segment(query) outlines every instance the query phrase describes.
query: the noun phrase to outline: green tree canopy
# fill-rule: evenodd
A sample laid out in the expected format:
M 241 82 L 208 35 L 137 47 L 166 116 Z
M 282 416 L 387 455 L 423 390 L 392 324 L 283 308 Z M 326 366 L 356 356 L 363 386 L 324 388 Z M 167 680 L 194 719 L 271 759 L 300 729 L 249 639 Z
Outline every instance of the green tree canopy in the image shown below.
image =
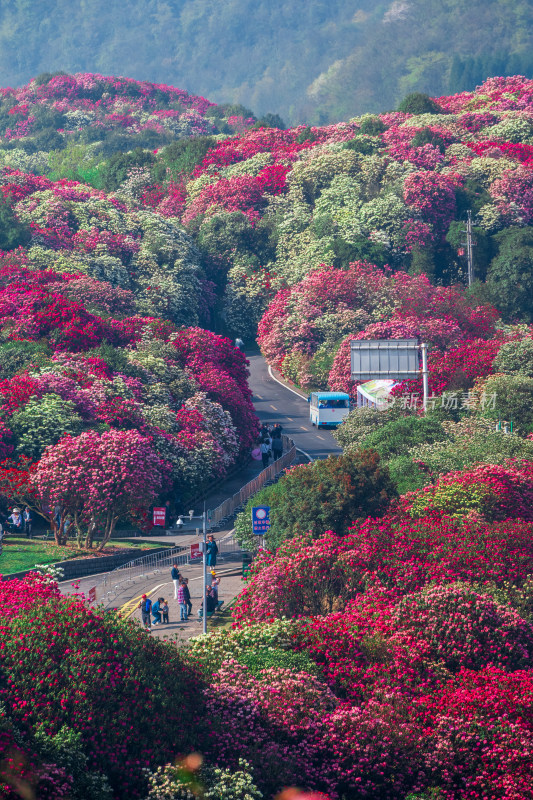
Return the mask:
M 17 219 L 8 200 L 4 198 L 0 198 L 0 250 L 11 250 L 27 244 L 31 237 L 30 231 L 28 227 Z
M 497 303 L 499 309 L 508 320 L 518 318 L 533 321 L 533 227 L 520 228 L 512 227 L 502 231 L 494 237 L 498 246 L 498 254 L 491 262 L 487 275 L 487 281 Z

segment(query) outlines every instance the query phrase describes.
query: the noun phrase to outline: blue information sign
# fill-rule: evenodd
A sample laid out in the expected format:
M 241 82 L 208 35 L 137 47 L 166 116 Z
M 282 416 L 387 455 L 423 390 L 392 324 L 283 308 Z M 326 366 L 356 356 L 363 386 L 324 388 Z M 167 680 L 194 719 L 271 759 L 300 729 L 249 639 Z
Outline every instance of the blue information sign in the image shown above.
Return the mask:
M 253 534 L 258 535 L 263 535 L 270 529 L 270 507 L 254 507 L 252 510 L 252 520 Z

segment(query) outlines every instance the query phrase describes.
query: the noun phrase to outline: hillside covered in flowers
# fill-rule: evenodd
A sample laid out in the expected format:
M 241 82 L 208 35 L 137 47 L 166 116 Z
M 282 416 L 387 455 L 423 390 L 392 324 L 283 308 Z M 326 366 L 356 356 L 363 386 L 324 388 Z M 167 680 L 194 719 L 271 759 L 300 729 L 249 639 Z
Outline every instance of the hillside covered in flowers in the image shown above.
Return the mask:
M 90 546 L 96 534 L 105 545 L 120 517 L 141 522 L 150 502 L 173 495 L 179 503 L 196 496 L 212 480 L 222 477 L 241 455 L 248 453 L 258 428 L 247 380 L 246 358 L 227 340 L 199 327 L 179 326 L 169 320 L 137 314 L 134 293 L 84 274 L 39 269 L 21 248 L 0 258 L 0 431 L 1 447 L 0 484 L 4 502 L 28 502 L 50 522 L 59 544 L 73 531 Z M 51 511 L 58 504 L 62 509 L 60 521 Z
M 427 415 L 406 399 L 421 394 L 417 380 L 398 386 L 389 410 L 356 409 L 335 433 L 344 454 L 293 468 L 254 499 L 270 506 L 272 525 L 261 549 L 249 541 L 249 507 L 236 522 L 236 536 L 256 555 L 249 575 L 230 612 L 233 625 L 176 649 L 176 642 L 154 641 L 132 620 L 88 606 L 84 597 L 64 597 L 49 576 L 0 583 L 0 792 L 3 797 L 78 800 L 292 800 L 533 800 L 533 469 L 533 82 L 520 77 L 491 79 L 476 91 L 436 99 L 412 94 L 396 111 L 329 126 L 282 129 L 274 117 L 257 127 L 253 118 L 215 116 L 217 127 L 193 131 L 177 124 L 191 109 L 206 120 L 211 105 L 176 90 L 97 76 L 50 76 L 19 91 L 5 90 L 5 103 L 29 101 L 0 141 L 0 493 L 3 503 L 28 503 L 49 521 L 59 544 L 72 531 L 87 545 L 108 540 L 120 518 L 142 523 L 149 505 L 172 496 L 186 503 L 250 452 L 258 434 L 245 357 L 221 332 L 258 340 L 267 361 L 300 386 L 356 390 L 348 372 L 350 339 L 416 337 L 429 344 L 431 396 Z M 57 146 L 37 148 L 39 114 L 70 113 L 79 125 L 53 127 Z M 466 288 L 462 230 L 467 210 L 474 217 L 476 282 Z M 162 137 L 156 144 L 131 139 L 154 129 L 157 108 L 177 105 Z

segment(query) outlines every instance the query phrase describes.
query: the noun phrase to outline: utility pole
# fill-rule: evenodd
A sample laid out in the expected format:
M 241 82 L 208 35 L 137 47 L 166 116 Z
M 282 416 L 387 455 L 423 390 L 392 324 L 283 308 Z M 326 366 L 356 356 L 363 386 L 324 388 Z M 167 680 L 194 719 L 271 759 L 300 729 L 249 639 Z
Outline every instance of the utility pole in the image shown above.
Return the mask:
M 470 210 L 468 210 L 467 215 L 466 230 L 461 231 L 466 234 L 466 241 L 464 244 L 466 245 L 467 265 L 467 274 L 468 286 L 472 285 L 474 280 L 473 257 L 473 248 L 475 245 L 473 240 L 472 227 L 472 215 Z

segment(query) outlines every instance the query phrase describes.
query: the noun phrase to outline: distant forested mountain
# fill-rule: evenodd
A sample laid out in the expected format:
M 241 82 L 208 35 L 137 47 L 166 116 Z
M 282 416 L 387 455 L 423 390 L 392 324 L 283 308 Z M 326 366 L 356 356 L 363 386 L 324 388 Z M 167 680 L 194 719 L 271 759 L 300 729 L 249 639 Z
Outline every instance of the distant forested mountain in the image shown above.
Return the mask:
M 98 0 L 73 5 L 69 0 L 4 0 L 0 5 L 0 83 L 17 86 L 43 71 L 86 71 L 123 75 L 181 86 L 218 102 L 242 103 L 260 114 L 270 111 L 280 114 L 287 122 L 325 123 L 363 113 L 393 108 L 407 92 L 420 91 L 435 95 L 472 89 L 490 75 L 533 74 L 532 5 L 528 0 L 472 0 L 468 4 L 455 0 L 394 0 L 390 3 L 368 0 L 170 0 L 129 0 L 128 4 Z

